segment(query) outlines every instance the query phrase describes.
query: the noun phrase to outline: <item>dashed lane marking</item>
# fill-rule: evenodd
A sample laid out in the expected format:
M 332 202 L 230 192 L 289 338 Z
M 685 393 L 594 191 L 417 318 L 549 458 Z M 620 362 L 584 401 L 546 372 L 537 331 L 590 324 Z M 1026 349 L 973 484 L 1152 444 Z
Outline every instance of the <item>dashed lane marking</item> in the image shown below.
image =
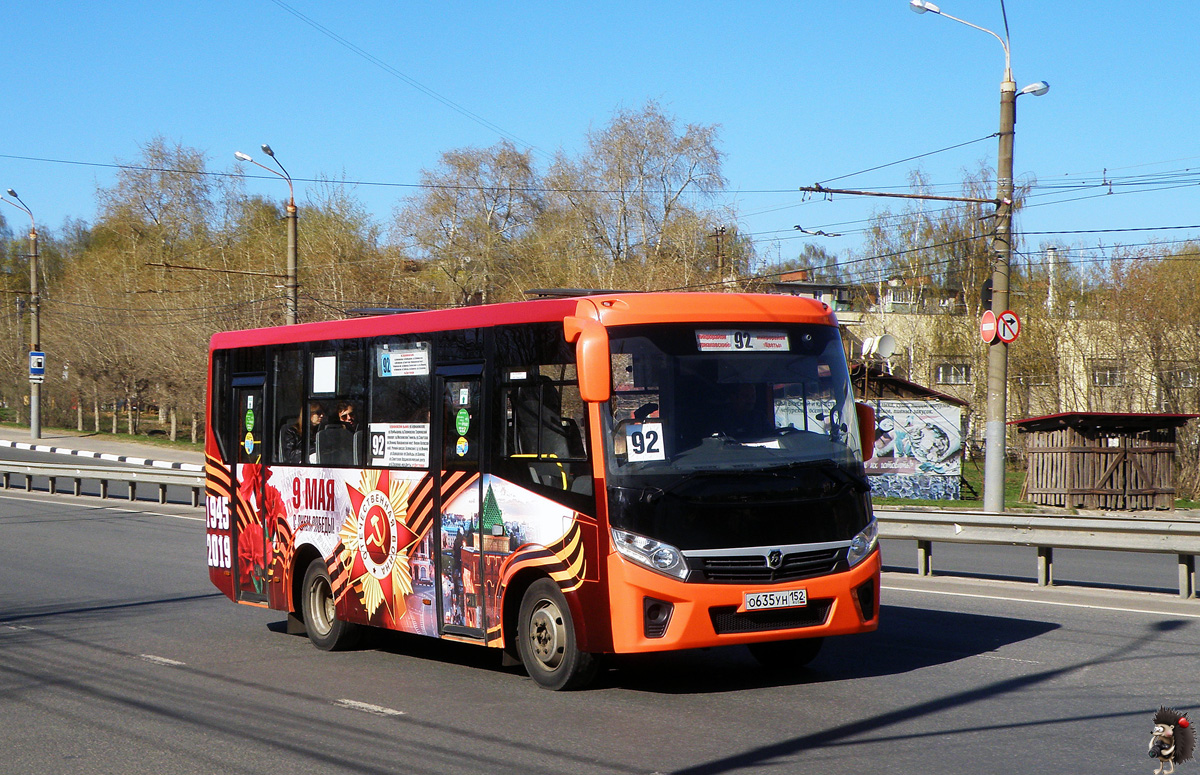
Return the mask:
M 336 706 L 380 716 L 387 717 L 392 717 L 406 715 L 403 711 L 349 699 L 340 699 L 332 703 Z

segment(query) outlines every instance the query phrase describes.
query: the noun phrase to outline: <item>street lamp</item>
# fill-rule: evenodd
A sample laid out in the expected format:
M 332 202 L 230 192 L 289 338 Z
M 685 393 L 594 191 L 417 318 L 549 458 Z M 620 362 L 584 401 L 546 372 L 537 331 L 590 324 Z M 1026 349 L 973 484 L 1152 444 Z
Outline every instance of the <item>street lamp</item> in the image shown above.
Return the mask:
M 281 173 L 256 161 L 248 155 L 240 151 L 235 152 L 235 158 L 240 161 L 251 163 L 285 180 L 289 187 L 289 201 L 286 207 L 288 226 L 288 238 L 287 271 L 285 284 L 286 298 L 285 323 L 289 325 L 297 323 L 298 301 L 298 267 L 297 226 L 298 214 L 294 199 L 294 191 L 292 179 L 283 166 L 277 159 L 269 144 L 262 144 L 261 149 L 280 167 Z
M 13 189 L 9 188 L 6 193 L 16 202 L 0 197 L 5 202 L 24 211 L 31 218 L 31 228 L 29 233 L 30 255 L 30 306 L 31 312 L 30 335 L 30 365 L 33 366 L 34 353 L 40 353 L 40 306 L 38 256 L 38 237 L 33 214 Z M 31 367 L 30 384 L 30 429 L 31 439 L 41 439 L 41 420 L 40 401 L 41 375 L 34 377 Z
M 1005 56 L 1005 68 L 1001 91 L 999 145 L 997 169 L 997 221 L 994 242 L 996 257 L 992 275 L 992 309 L 1002 312 L 1008 309 L 1013 201 L 1013 139 L 1015 131 L 1015 102 L 1018 94 L 1043 95 L 1049 90 L 1049 84 L 1043 81 L 1029 85 L 1018 92 L 1012 76 L 1006 17 L 1005 22 L 1006 35 L 1002 38 L 992 31 L 945 13 L 936 5 L 926 0 L 910 0 L 909 9 L 919 14 L 930 12 L 992 35 L 1002 44 Z M 989 344 L 988 356 L 984 483 L 984 511 L 1003 512 L 1005 507 L 1006 423 L 1008 344 L 998 337 Z

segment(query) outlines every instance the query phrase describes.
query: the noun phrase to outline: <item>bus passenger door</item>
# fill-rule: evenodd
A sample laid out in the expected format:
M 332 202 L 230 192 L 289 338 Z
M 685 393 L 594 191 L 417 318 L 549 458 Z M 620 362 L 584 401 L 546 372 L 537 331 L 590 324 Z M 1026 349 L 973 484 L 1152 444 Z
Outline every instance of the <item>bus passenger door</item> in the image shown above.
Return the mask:
M 437 368 L 436 389 L 442 404 L 438 426 L 439 441 L 433 447 L 440 452 L 438 515 L 439 612 L 442 632 L 471 637 L 482 637 L 484 633 L 484 592 L 482 582 L 482 552 L 480 536 L 481 452 L 484 436 L 481 365 Z
M 267 418 L 263 407 L 264 379 L 259 376 L 234 377 L 233 388 L 234 411 L 231 421 L 233 428 L 232 438 L 236 444 L 236 459 L 234 489 L 236 495 L 232 506 L 234 546 L 232 556 L 238 600 L 265 602 L 267 598 L 267 569 L 269 565 L 269 547 L 263 503 L 264 493 L 263 484 L 265 456 L 265 440 L 263 432 Z

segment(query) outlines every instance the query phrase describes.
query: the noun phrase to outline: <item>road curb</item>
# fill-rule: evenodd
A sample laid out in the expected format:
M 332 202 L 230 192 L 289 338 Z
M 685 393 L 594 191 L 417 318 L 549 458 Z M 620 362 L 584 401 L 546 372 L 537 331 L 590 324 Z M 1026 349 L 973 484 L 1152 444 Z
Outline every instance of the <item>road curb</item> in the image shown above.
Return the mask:
M 142 465 L 150 467 L 198 472 L 204 472 L 204 467 L 199 464 L 155 460 L 141 457 L 108 453 L 103 453 L 44 445 L 37 445 L 26 442 L 18 442 L 0 439 L 0 447 L 6 447 L 32 451 L 69 455 L 80 457 L 105 460 L 135 465 Z

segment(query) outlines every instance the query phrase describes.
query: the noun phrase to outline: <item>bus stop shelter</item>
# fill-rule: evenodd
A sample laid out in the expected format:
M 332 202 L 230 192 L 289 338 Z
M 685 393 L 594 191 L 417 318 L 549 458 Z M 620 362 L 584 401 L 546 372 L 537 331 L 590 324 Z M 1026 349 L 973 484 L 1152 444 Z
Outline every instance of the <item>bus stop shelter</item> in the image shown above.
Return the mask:
M 1175 510 L 1175 458 L 1177 429 L 1198 414 L 1094 413 L 1068 412 L 1010 422 L 1026 435 L 1027 471 L 1021 499 L 1039 505 L 1116 511 Z

